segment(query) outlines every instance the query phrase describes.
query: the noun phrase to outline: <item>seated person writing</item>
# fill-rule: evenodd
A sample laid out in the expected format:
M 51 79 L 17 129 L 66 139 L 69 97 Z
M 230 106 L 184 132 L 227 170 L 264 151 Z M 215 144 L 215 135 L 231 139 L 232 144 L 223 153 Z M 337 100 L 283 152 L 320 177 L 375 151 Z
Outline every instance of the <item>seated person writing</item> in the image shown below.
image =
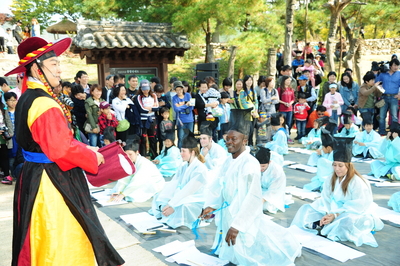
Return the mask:
M 272 129 L 276 131 L 276 132 L 273 137 L 271 142 L 269 142 L 264 146 L 267 148 L 278 153 L 278 154 L 283 155 L 288 154 L 288 150 L 287 139 L 286 130 L 282 127 L 279 113 L 276 113 L 271 115 L 271 123 Z
M 162 190 L 165 184 L 165 181 L 157 167 L 149 160 L 139 154 L 139 140 L 138 138 L 129 141 L 123 148 L 128 156 L 135 165 L 136 171 L 134 174 L 118 180 L 116 185 L 113 189 L 113 193 L 111 196 L 111 201 L 120 201 L 123 199 L 130 202 L 145 202 L 157 193 Z
M 165 133 L 165 139 L 163 142 L 163 148 L 160 153 L 153 161 L 153 162 L 161 173 L 163 177 L 171 177 L 175 175 L 179 167 L 183 162 L 181 157 L 179 148 L 176 147 L 174 143 L 175 137 L 175 133 L 172 129 L 172 132 Z
M 380 135 L 375 131 L 373 129 L 373 125 L 372 114 L 368 112 L 362 113 L 364 128 L 365 130 L 357 133 L 354 142 L 353 148 L 352 150 L 353 156 L 361 156 L 365 158 L 382 158 L 384 155 L 379 151 L 379 147 L 382 140 Z

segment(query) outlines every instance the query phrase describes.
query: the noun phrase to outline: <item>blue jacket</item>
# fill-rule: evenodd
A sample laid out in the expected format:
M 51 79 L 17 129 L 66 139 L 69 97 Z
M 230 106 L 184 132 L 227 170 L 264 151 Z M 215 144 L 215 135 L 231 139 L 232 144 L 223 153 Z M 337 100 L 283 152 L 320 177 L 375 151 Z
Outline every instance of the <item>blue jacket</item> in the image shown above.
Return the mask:
M 354 103 L 358 105 L 358 101 L 359 85 L 355 82 L 353 81 L 351 92 L 348 87 L 344 86 L 343 87 L 339 81 L 339 92 L 341 95 L 343 99 L 344 103 L 341 107 L 342 108 L 342 112 L 346 110 L 348 106 L 350 106 L 351 105 L 349 100 L 350 98 L 350 93 L 354 94 L 353 95 Z

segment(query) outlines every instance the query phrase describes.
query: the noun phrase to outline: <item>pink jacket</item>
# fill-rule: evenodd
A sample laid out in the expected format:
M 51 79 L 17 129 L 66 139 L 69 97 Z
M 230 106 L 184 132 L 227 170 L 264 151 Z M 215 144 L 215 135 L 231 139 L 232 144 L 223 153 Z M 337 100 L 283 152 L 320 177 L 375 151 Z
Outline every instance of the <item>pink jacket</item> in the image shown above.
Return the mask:
M 338 106 L 339 105 L 336 110 L 337 110 L 337 114 L 340 115 L 341 113 L 341 105 L 345 104 L 344 103 L 343 99 L 340 93 L 336 92 L 333 96 L 330 92 L 325 95 L 323 105 L 324 106 L 327 108 L 327 111 L 331 117 L 332 113 L 332 109 L 331 105 L 335 104 L 332 102 L 337 101 Z

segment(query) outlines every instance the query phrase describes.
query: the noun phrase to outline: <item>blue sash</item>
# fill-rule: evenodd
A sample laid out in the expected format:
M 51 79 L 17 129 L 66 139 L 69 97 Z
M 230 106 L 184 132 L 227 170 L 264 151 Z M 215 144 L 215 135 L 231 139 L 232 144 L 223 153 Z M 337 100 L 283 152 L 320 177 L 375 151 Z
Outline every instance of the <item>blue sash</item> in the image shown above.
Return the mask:
M 22 152 L 25 160 L 29 162 L 40 163 L 54 163 L 43 153 L 39 153 L 24 151 L 26 150 L 22 149 Z

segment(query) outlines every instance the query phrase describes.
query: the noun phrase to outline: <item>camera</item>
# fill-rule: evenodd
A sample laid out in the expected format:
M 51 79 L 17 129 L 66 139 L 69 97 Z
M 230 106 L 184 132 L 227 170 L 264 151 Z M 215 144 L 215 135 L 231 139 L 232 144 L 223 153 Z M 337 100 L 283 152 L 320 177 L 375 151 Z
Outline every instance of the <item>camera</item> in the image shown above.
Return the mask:
M 67 106 L 72 108 L 74 107 L 74 103 L 70 98 L 66 96 L 66 98 L 65 96 L 62 100 L 62 103 Z
M 388 61 L 382 61 L 378 62 L 374 61 L 373 60 L 371 70 L 374 71 L 378 71 L 380 73 L 385 73 L 389 71 L 389 69 L 387 65 L 388 63 Z
M 8 131 L 9 130 L 8 127 L 4 126 L 5 127 L 0 127 L 0 130 L 4 130 L 3 131 L 1 134 L 4 138 L 6 140 L 10 140 L 12 138 Z

